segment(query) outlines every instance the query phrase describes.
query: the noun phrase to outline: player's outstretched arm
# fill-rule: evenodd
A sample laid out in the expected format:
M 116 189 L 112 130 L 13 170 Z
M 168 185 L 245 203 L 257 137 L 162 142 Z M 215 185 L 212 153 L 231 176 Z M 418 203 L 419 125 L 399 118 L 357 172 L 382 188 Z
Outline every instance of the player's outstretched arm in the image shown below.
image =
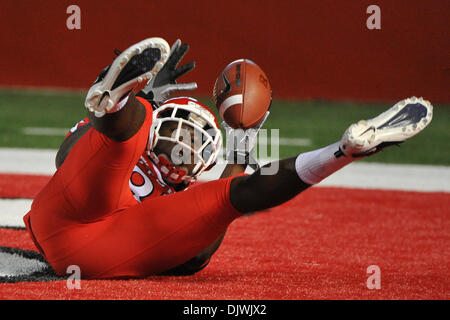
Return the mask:
M 235 130 L 228 125 L 224 120 L 221 125 L 225 132 L 226 138 L 226 146 L 225 151 L 227 163 L 220 177 L 221 178 L 225 178 L 237 175 L 245 172 L 247 165 L 246 161 L 236 161 L 237 155 L 240 149 L 238 148 L 251 148 L 249 153 L 251 152 L 254 146 L 254 142 L 251 146 L 245 145 L 245 141 L 238 141 L 238 139 L 245 139 L 245 131 L 242 131 L 242 135 L 238 136 L 235 132 Z M 255 141 L 256 136 L 259 129 L 262 125 L 267 117 L 262 121 L 262 122 L 258 129 L 253 132 L 247 131 L 247 142 L 249 139 L 251 134 L 252 141 Z

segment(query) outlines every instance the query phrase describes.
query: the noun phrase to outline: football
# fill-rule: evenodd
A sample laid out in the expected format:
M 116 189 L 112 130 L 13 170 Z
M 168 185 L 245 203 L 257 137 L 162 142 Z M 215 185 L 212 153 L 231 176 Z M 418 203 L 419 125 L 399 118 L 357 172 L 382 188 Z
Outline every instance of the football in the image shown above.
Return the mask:
M 213 95 L 214 101 L 220 115 L 225 122 L 233 128 L 249 129 L 260 122 L 271 105 L 272 93 L 268 78 L 262 69 L 256 64 L 250 60 L 246 59 L 239 59 L 228 64 L 217 79 L 214 86 Z

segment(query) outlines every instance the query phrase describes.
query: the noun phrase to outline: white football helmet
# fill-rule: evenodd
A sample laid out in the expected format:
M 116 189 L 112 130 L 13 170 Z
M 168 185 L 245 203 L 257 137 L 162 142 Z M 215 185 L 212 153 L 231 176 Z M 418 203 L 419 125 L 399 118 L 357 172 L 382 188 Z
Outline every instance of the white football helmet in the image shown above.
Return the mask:
M 166 101 L 159 107 L 153 111 L 153 119 L 150 131 L 147 150 L 150 158 L 158 168 L 165 179 L 170 182 L 176 184 L 183 182 L 189 183 L 195 180 L 204 171 L 213 167 L 222 146 L 222 135 L 216 118 L 213 112 L 206 106 L 195 99 L 188 97 L 176 97 Z M 153 151 L 160 141 L 168 141 L 176 143 L 169 160 L 165 154 L 157 154 Z M 173 122 L 172 125 L 176 124 L 176 128 L 173 132 L 171 138 L 160 134 L 160 129 L 165 122 Z M 192 159 L 192 154 L 195 166 L 191 174 L 182 168 L 182 164 L 189 163 Z M 194 132 L 194 140 L 190 138 Z M 180 150 L 183 156 L 178 155 Z M 182 130 L 187 128 L 191 130 Z

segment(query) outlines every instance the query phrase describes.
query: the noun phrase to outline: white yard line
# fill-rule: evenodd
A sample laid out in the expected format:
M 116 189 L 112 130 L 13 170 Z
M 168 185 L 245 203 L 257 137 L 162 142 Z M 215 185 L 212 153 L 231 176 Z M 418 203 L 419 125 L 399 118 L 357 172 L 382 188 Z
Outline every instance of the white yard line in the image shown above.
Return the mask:
M 282 146 L 308 146 L 312 145 L 312 143 L 311 139 L 305 138 L 281 138 L 283 137 L 279 138 L 279 145 Z M 258 144 L 265 145 L 270 145 L 270 139 L 267 139 L 267 141 L 263 141 L 263 140 L 258 141 Z
M 392 189 L 408 191 L 431 192 L 450 192 L 450 167 L 442 166 L 410 165 L 385 164 L 377 163 L 353 163 L 325 179 L 321 182 L 319 186 L 331 186 L 355 188 L 370 189 Z
M 384 164 L 359 162 L 360 163 L 353 163 L 321 182 L 318 186 L 334 186 L 358 188 L 403 190 L 414 191 L 437 191 L 450 192 L 450 167 L 446 166 L 413 165 Z M 0 173 L 46 174 L 50 175 L 55 172 L 54 160 L 57 150 L 12 149 L 14 148 L 0 148 Z M 222 171 L 224 166 L 223 161 L 219 161 L 218 165 L 214 168 L 201 176 L 201 180 L 206 180 L 217 179 Z M 262 163 L 267 163 L 268 159 L 262 161 Z
M 21 131 L 24 135 L 57 136 L 65 136 L 68 132 L 70 128 L 61 128 L 39 127 L 24 127 Z M 280 137 L 279 140 L 279 145 L 284 146 L 308 146 L 312 145 L 311 139 L 305 138 L 284 138 Z M 260 142 L 261 145 L 266 145 L 271 143 L 269 138 L 267 142 L 261 141 Z
M 23 220 L 23 216 L 30 210 L 31 206 L 32 200 L 28 199 L 0 199 L 0 226 L 5 227 L 25 227 Z
M 65 128 L 57 128 L 37 127 L 26 127 L 21 130 L 24 135 L 30 135 L 51 136 L 65 136 L 69 131 L 69 129 Z
M 11 173 L 34 174 L 52 174 L 56 171 L 54 161 L 56 154 L 56 150 L 31 149 L 9 148 L 0 148 L 0 173 Z
M 369 189 L 380 189 L 428 192 L 450 192 L 450 167 L 442 166 L 410 165 L 405 165 L 370 163 L 352 163 L 348 166 L 321 182 L 318 186 L 327 186 Z M 55 172 L 54 161 L 56 150 L 44 150 L 0 148 L 0 173 L 37 174 L 51 175 Z M 32 199 L 0 199 L 0 226 L 19 227 L 24 227 L 22 217 L 30 210 Z M 216 167 L 201 176 L 202 181 L 217 179 L 220 175 L 225 164 L 220 160 Z M 262 163 L 266 163 L 270 161 L 266 159 Z

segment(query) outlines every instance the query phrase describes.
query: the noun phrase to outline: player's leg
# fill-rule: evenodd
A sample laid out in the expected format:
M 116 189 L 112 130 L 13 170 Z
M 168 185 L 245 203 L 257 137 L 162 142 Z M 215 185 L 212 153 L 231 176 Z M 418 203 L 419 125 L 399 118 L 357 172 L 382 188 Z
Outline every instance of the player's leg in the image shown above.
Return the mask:
M 126 141 L 118 142 L 108 138 L 91 127 L 75 144 L 59 168 L 46 186 L 41 190 L 32 203 L 31 211 L 24 217 L 24 221 L 37 247 L 47 260 L 51 261 L 59 258 L 69 252 L 83 246 L 83 241 L 90 241 L 86 236 L 81 234 L 77 237 L 69 237 L 62 240 L 54 238 L 55 234 L 63 233 L 70 228 L 96 221 L 114 213 L 118 210 L 137 204 L 129 189 L 129 179 L 134 166 L 145 149 L 147 144 L 150 120 L 133 136 Z M 151 106 L 146 106 L 149 111 L 147 116 L 151 118 Z M 146 100 L 141 103 L 147 104 Z
M 401 143 L 417 134 L 425 128 L 432 119 L 432 105 L 427 101 L 413 97 L 400 102 L 375 118 L 365 121 L 363 120 L 350 126 L 344 134 L 341 141 L 321 149 L 301 154 L 293 158 L 281 160 L 279 164 L 279 171 L 273 175 L 262 175 L 260 169 L 250 176 L 238 177 L 232 181 L 230 195 L 233 206 L 242 212 L 248 212 L 260 210 L 278 205 L 290 199 L 311 185 L 316 184 L 330 175 L 353 161 L 375 153 L 387 146 Z
M 137 124 L 135 132 L 126 131 L 127 137 L 122 134 L 108 136 L 102 127 L 91 128 L 80 137 L 64 157 L 63 163 L 49 182 L 34 199 L 31 210 L 24 218 L 25 223 L 42 254 L 51 260 L 82 246 L 83 238 L 76 238 L 66 242 L 50 241 L 53 234 L 59 233 L 76 224 L 95 221 L 126 207 L 137 204 L 129 190 L 129 179 L 133 168 L 146 148 L 152 114 L 152 105 L 140 97 L 140 102 L 130 94 L 130 90 L 136 86 L 142 76 L 155 71 L 159 62 L 163 61 L 163 55 L 159 54 L 161 45 L 168 53 L 169 47 L 163 40 L 147 39 L 125 50 L 96 80 L 87 97 L 88 102 L 95 103 L 96 94 L 103 91 L 97 107 L 101 107 L 103 102 L 109 107 L 111 101 L 116 102 L 123 96 L 129 97 L 117 111 L 112 114 L 105 114 L 103 125 L 110 125 L 113 129 L 117 129 L 117 118 L 123 116 L 129 121 L 128 110 L 141 108 L 145 119 Z
M 160 274 L 163 275 L 182 276 L 194 274 L 204 269 L 209 263 L 211 259 L 214 254 L 218 249 L 223 241 L 226 232 L 224 231 L 216 240 L 205 249 L 192 258 L 186 262 Z
M 169 46 L 162 38 L 151 38 L 142 41 L 128 48 L 117 57 L 112 64 L 103 71 L 88 92 L 86 99 L 86 107 L 93 112 L 89 112 L 90 123 L 92 127 L 82 137 L 75 141 L 64 160 L 64 165 L 57 171 L 68 202 L 72 204 L 78 213 L 75 219 L 79 219 L 85 222 L 94 220 L 125 206 L 132 200 L 129 190 L 129 177 L 134 166 L 146 148 L 152 117 L 152 107 L 149 102 L 144 99 L 135 97 L 131 91 L 154 75 L 161 67 L 167 58 Z

